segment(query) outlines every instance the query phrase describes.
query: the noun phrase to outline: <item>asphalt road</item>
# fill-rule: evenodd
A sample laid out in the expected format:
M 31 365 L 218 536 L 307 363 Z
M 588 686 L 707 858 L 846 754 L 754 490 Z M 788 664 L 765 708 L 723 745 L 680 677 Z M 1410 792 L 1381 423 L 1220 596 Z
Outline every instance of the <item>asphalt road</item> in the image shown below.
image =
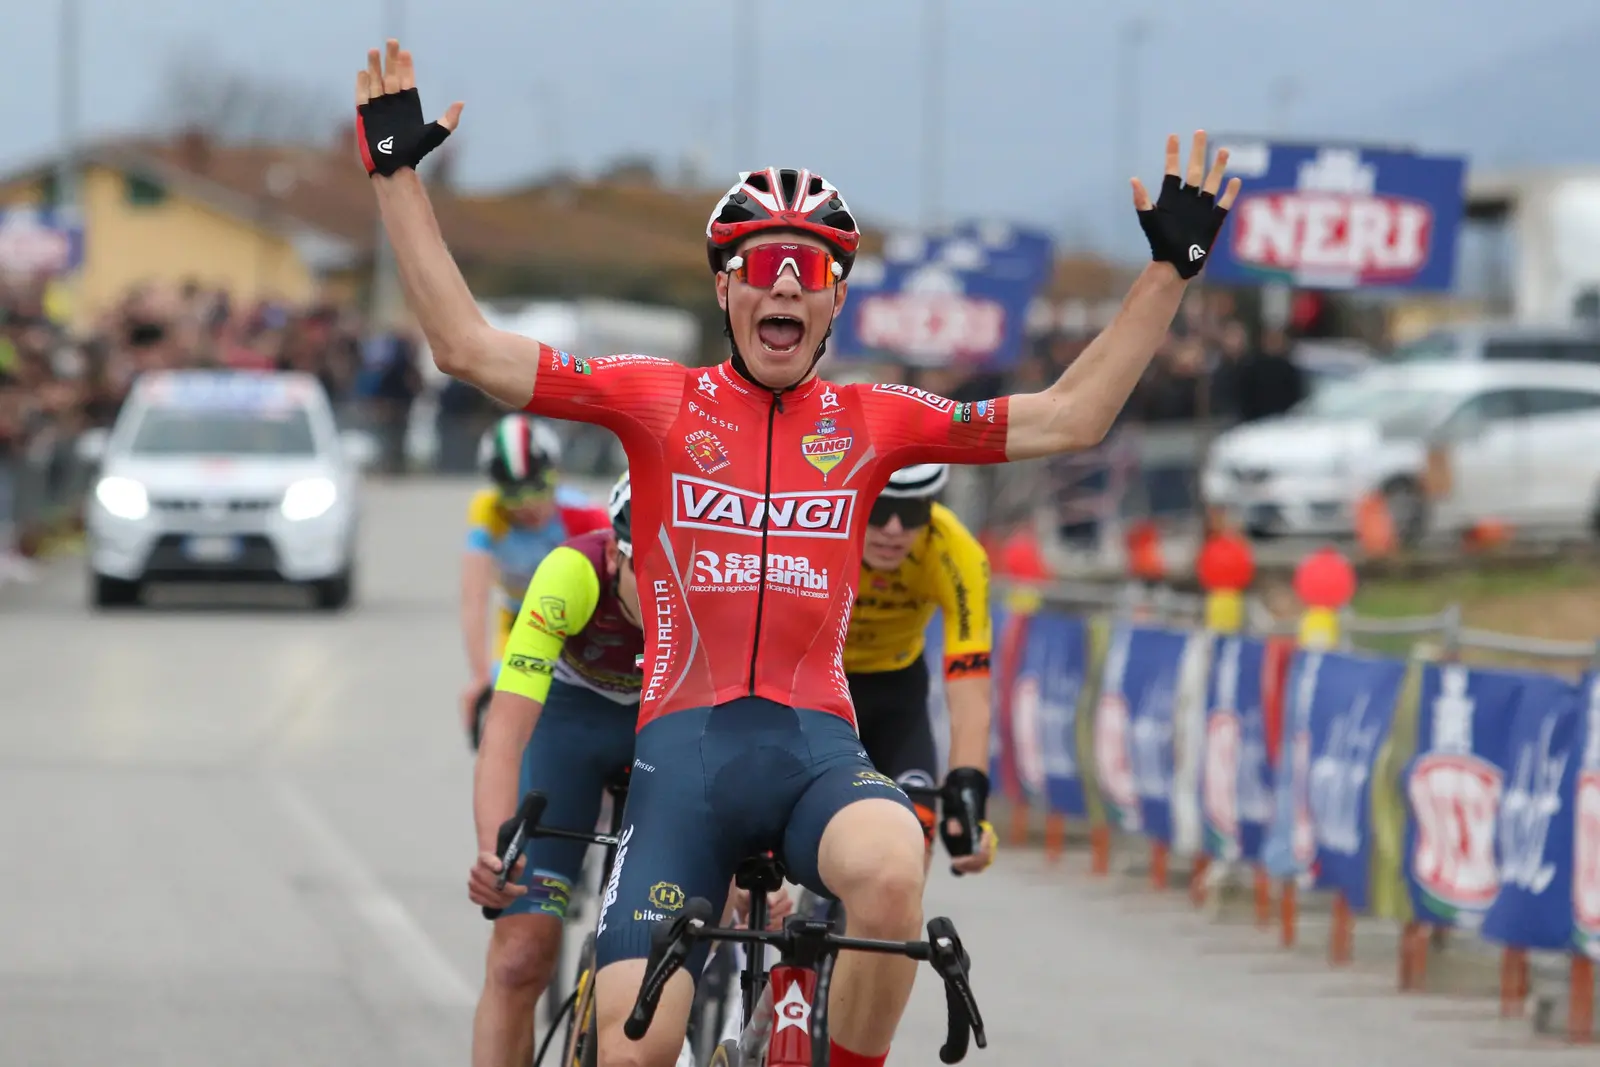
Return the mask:
M 132 614 L 89 614 L 80 563 L 53 564 L 39 584 L 0 592 L 0 1067 L 116 1063 L 123 1067 L 347 1067 L 464 1064 L 487 927 L 464 896 L 464 873 L 473 851 L 469 804 L 470 761 L 452 706 L 463 676 L 453 601 L 466 484 L 370 485 L 356 609 L 327 617 L 293 606 L 186 601 Z M 1036 856 L 1012 853 L 983 878 L 935 877 L 928 910 L 954 917 L 975 959 L 976 988 L 989 1023 L 990 1047 L 968 1063 L 1279 1067 L 1596 1062 L 1593 1053 L 1528 1047 L 1526 1026 L 1493 1023 L 1493 1004 L 1455 1005 L 1389 996 L 1390 974 L 1333 974 L 1315 960 L 1285 959 L 1254 931 L 1213 926 L 1172 896 L 1161 900 L 1090 882 L 1074 864 L 1048 871 Z M 943 995 L 930 973 L 919 989 L 891 1064 L 934 1064 L 943 1032 Z

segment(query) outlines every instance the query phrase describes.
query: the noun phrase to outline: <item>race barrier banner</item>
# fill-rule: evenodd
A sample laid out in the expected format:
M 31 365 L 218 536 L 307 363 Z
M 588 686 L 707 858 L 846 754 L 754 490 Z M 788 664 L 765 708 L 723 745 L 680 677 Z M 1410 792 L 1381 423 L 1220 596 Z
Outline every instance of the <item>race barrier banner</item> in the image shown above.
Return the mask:
M 1287 648 L 1284 640 L 1176 629 L 1013 604 L 997 632 L 995 663 L 996 761 L 997 792 L 1064 817 L 1088 818 L 1093 842 L 1104 826 L 1150 840 L 1155 885 L 1165 882 L 1165 855 L 1191 856 L 1202 874 L 1208 861 L 1250 866 L 1266 884 L 1334 893 L 1335 916 L 1378 915 L 1417 929 L 1457 926 L 1513 951 L 1562 951 L 1588 968 L 1600 955 L 1600 675 L 1575 683 L 1551 675 L 1355 653 Z M 1515 958 L 1506 956 L 1502 978 L 1514 988 Z M 1574 961 L 1574 998 L 1584 988 Z
M 1495 850 L 1498 891 L 1484 914 L 1481 932 L 1485 938 L 1505 945 L 1556 951 L 1566 947 L 1574 931 L 1575 874 L 1572 802 L 1576 789 L 1585 728 L 1583 690 L 1558 678 L 1531 676 L 1523 680 L 1516 697 L 1507 734 L 1506 753 L 1510 773 L 1499 801 Z
M 1209 678 L 1205 743 L 1201 788 L 1206 853 L 1219 860 L 1257 862 L 1273 811 L 1273 773 L 1268 758 L 1265 704 L 1266 644 L 1260 640 L 1230 634 L 1216 641 Z

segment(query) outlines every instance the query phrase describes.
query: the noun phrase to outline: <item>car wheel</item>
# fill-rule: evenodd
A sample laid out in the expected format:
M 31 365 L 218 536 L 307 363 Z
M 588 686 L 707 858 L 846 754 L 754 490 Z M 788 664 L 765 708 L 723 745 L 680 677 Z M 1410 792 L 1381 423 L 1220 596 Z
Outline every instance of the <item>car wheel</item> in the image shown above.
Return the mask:
M 1426 497 L 1419 482 L 1407 478 L 1393 479 L 1382 487 L 1382 494 L 1399 543 L 1406 548 L 1416 547 L 1426 533 L 1428 521 L 1428 509 Z
M 313 592 L 317 608 L 326 611 L 334 611 L 341 610 L 349 606 L 353 597 L 353 569 L 348 569 L 331 578 L 313 583 Z
M 90 596 L 92 607 L 99 609 L 136 606 L 139 602 L 142 586 L 138 581 L 130 581 L 98 574 L 92 574 Z

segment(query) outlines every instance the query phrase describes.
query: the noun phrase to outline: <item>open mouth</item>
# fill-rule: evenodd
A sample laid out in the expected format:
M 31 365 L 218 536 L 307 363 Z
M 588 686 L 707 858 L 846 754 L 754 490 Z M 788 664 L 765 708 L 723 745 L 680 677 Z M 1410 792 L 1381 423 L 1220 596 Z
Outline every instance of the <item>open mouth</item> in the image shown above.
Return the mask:
M 791 316 L 776 315 L 763 318 L 758 323 L 757 334 L 762 346 L 769 352 L 775 354 L 786 354 L 794 352 L 802 340 L 805 325 L 799 320 Z

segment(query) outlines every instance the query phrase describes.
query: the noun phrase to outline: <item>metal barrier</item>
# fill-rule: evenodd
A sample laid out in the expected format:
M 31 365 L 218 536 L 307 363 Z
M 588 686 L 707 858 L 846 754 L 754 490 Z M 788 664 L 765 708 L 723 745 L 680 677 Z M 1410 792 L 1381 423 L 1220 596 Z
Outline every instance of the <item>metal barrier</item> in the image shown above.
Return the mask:
M 48 549 L 55 538 L 75 533 L 81 526 L 82 506 L 93 470 L 77 456 L 75 435 L 49 428 L 34 437 L 10 463 L 11 517 L 10 544 L 0 544 L 0 553 L 16 550 L 29 555 Z M 7 510 L 0 506 L 0 517 Z

